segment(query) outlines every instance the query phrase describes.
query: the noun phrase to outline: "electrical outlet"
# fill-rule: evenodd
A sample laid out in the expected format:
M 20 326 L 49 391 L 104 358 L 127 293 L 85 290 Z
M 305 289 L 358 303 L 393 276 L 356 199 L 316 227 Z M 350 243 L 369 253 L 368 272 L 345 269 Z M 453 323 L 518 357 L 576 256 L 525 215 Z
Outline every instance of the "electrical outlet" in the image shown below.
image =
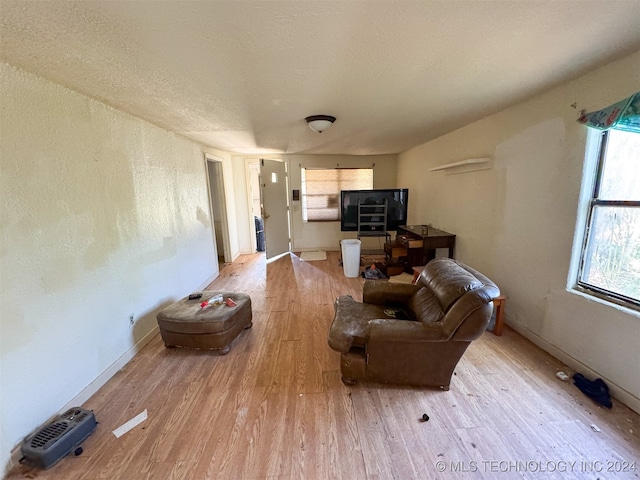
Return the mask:
M 131 328 L 133 326 L 135 322 L 134 317 L 134 315 L 135 314 L 131 313 L 128 318 L 129 318 L 129 323 Z

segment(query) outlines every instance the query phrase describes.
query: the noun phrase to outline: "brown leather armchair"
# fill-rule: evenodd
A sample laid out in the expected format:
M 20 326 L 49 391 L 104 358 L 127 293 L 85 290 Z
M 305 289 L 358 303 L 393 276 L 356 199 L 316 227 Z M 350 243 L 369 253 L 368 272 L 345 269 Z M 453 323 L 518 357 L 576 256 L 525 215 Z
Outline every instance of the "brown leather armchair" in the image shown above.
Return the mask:
M 329 347 L 341 353 L 341 365 L 342 379 L 345 384 L 355 384 L 358 379 L 387 383 L 440 387 L 448 391 L 454 369 L 472 340 L 477 339 L 485 330 L 493 312 L 492 300 L 500 295 L 498 287 L 484 275 L 470 267 L 449 258 L 437 258 L 428 263 L 420 275 L 415 285 L 397 284 L 376 280 L 366 280 L 363 290 L 363 303 L 357 302 L 350 296 L 340 296 L 335 303 L 335 315 L 329 336 Z

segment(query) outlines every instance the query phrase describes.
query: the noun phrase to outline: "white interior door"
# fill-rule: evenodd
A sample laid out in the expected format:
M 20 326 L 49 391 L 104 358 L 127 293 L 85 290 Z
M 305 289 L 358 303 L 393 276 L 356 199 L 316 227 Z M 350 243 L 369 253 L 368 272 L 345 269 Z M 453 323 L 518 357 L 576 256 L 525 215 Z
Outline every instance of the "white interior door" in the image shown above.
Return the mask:
M 260 165 L 263 212 L 265 241 L 266 245 L 266 258 L 269 259 L 280 255 L 289 251 L 289 220 L 286 167 L 284 162 L 269 160 L 261 160 Z

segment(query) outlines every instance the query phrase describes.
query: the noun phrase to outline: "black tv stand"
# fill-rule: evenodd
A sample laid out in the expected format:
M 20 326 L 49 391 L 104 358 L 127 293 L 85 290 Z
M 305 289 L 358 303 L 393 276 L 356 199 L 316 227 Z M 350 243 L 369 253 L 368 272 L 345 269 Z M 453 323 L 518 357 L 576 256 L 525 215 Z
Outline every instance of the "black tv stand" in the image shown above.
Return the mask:
M 385 237 L 386 239 L 390 238 L 390 234 L 387 231 L 387 200 L 385 199 L 383 204 L 378 204 L 358 203 L 358 208 L 357 227 L 358 231 L 357 235 L 358 239 L 366 237 Z

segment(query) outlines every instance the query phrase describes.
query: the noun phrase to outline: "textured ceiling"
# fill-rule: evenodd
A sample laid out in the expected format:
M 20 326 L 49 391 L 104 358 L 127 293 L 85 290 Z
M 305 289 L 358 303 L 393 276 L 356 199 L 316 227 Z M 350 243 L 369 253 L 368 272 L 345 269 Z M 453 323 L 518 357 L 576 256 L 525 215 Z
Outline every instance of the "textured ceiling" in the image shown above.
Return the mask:
M 398 153 L 491 114 L 640 48 L 640 0 L 384 1 L 81 1 L 77 2 L 0 0 L 0 59 L 166 128 L 216 148 L 239 153 L 276 153 L 373 154 Z M 307 128 L 303 118 L 315 114 L 336 115 L 336 124 L 320 135 Z

